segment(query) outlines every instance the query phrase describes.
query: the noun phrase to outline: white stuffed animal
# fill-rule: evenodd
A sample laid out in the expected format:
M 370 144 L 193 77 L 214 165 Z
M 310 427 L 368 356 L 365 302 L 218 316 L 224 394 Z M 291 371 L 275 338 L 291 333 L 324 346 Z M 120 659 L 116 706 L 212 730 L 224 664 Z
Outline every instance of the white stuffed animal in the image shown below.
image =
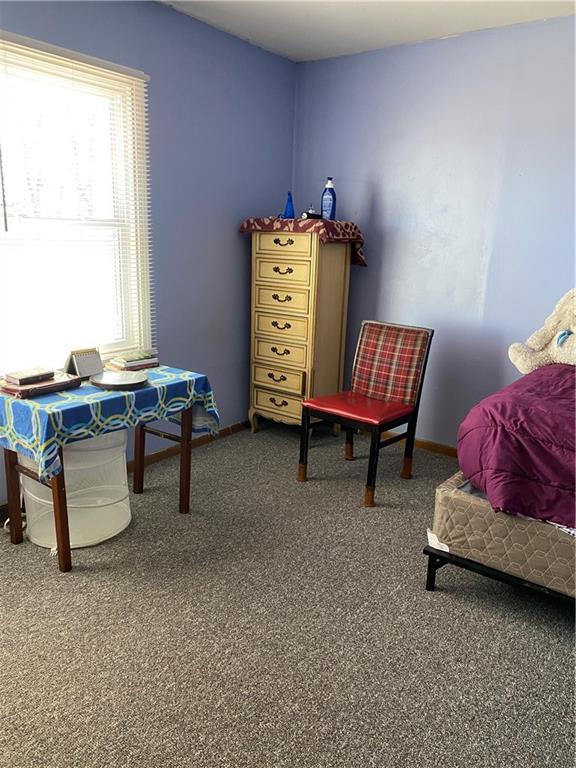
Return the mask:
M 514 343 L 509 347 L 508 354 L 511 361 L 521 373 L 528 373 L 540 367 L 554 363 L 561 363 L 576 365 L 576 289 L 572 289 L 561 298 L 551 315 L 546 319 L 544 325 L 527 339 L 526 343 Z

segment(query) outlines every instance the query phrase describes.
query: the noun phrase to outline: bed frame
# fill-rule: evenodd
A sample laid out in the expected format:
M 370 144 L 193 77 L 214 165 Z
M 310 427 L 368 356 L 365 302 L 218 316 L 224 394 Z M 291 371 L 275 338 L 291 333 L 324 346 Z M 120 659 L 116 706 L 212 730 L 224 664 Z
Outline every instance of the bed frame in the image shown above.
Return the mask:
M 508 584 L 527 588 L 549 595 L 557 596 L 574 603 L 576 596 L 574 586 L 576 575 L 576 539 L 569 534 L 542 522 L 503 513 L 496 514 L 484 495 L 471 489 L 463 473 L 459 471 L 437 487 L 433 520 L 423 552 L 428 557 L 426 587 L 427 591 L 434 591 L 437 571 L 448 563 Z
M 426 586 L 426 591 L 434 591 L 436 584 L 436 574 L 439 569 L 448 564 L 452 564 L 468 570 L 511 585 L 528 588 L 538 592 L 560 598 L 571 603 L 575 603 L 576 598 L 556 590 L 545 587 L 463 557 L 436 549 L 427 545 L 423 550 L 423 554 L 428 555 Z

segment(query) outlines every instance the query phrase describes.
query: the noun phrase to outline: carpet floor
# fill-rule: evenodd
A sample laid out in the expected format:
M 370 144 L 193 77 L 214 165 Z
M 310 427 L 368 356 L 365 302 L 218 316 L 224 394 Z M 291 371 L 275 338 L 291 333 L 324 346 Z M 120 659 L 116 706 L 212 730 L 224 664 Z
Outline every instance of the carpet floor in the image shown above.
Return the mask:
M 312 438 L 308 484 L 297 484 L 298 431 L 269 424 L 255 435 L 244 432 L 193 450 L 192 515 L 178 515 L 178 459 L 155 464 L 146 471 L 144 495 L 131 498 L 133 522 L 121 535 L 98 546 L 73 551 L 74 571 L 62 575 L 47 551 L 27 542 L 13 547 L 7 535 L 0 535 L 0 766 L 14 768 L 182 768 L 412 768 L 536 768 L 573 766 L 574 618 L 571 605 L 447 566 L 438 573 L 436 593 L 424 591 L 426 527 L 431 523 L 435 487 L 456 470 L 456 460 L 416 450 L 413 481 L 400 481 L 401 450 L 397 445 L 381 452 L 375 509 L 361 507 L 368 442 L 357 440 L 358 462 L 343 462 L 343 441 L 324 431 Z

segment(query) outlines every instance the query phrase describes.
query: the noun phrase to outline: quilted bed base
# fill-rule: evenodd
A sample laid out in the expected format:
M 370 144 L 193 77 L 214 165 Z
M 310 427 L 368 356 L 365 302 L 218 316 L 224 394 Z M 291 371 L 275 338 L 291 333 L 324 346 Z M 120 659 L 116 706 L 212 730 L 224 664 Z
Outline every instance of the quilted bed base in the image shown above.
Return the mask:
M 459 488 L 467 479 L 459 472 L 436 488 L 436 500 L 432 531 L 429 535 L 429 545 L 434 548 L 473 561 L 518 578 L 572 597 L 575 596 L 575 571 L 576 539 L 561 529 L 542 521 L 517 517 L 494 511 L 486 499 L 471 494 Z

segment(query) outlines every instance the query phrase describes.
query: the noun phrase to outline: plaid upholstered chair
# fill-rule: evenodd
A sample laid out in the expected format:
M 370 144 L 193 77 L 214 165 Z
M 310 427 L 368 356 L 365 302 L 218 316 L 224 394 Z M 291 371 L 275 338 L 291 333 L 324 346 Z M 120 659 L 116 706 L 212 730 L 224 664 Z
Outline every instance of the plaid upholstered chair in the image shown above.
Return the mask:
M 371 438 L 367 480 L 363 506 L 374 506 L 374 496 L 379 450 L 400 440 L 406 439 L 401 477 L 410 480 L 417 419 L 423 381 L 434 331 L 430 329 L 370 321 L 364 321 L 361 328 L 353 366 L 351 390 L 304 400 L 302 404 L 302 421 L 298 481 L 307 480 L 307 462 L 311 417 L 342 425 L 346 433 L 345 459 L 353 460 L 353 435 L 356 430 L 369 431 Z M 381 440 L 382 432 L 407 424 L 406 431 Z

